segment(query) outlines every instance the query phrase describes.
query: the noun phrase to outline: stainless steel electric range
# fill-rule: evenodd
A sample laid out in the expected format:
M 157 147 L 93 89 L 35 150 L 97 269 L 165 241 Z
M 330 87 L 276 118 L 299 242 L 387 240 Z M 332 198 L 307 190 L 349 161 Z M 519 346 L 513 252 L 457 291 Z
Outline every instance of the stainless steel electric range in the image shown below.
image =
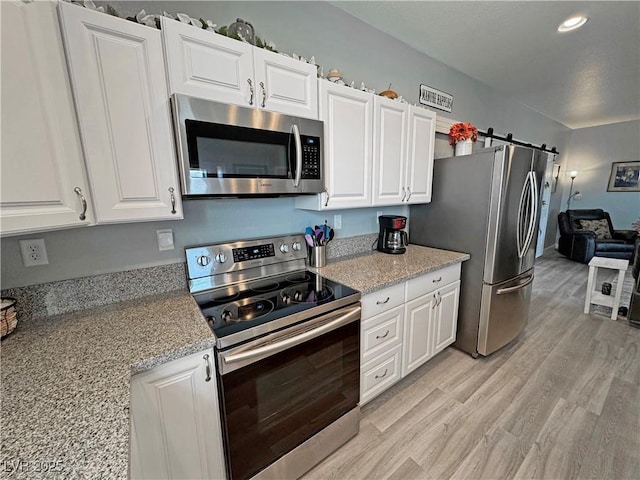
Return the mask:
M 216 336 L 216 363 L 228 478 L 233 480 L 251 478 L 298 478 L 359 431 L 360 293 L 306 269 L 306 246 L 303 234 L 186 248 L 189 288 Z

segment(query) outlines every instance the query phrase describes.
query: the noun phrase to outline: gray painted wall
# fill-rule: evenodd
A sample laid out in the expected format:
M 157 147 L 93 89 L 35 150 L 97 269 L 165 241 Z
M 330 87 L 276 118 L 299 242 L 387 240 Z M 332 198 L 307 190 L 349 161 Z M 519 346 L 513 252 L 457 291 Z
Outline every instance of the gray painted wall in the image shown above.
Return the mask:
M 582 192 L 581 200 L 572 199 L 571 208 L 575 209 L 592 208 L 602 208 L 610 213 L 614 226 L 619 229 L 630 229 L 632 223 L 640 220 L 640 192 L 607 192 L 612 163 L 617 162 L 640 161 L 640 120 L 613 124 L 573 130 L 567 152 L 565 165 L 560 174 L 564 187 L 562 199 L 562 210 L 566 210 L 570 181 L 569 172 L 575 169 L 578 173 L 572 190 Z
M 363 82 L 380 92 L 389 85 L 411 103 L 417 102 L 421 82 L 454 95 L 454 111 L 446 116 L 458 120 L 470 121 L 482 129 L 493 127 L 497 133 L 512 132 L 516 138 L 539 144 L 555 145 L 564 152 L 570 130 L 475 80 L 441 63 L 374 29 L 327 3 L 321 2 L 96 2 L 112 4 L 121 15 L 133 15 L 143 8 L 150 14 L 165 10 L 173 14 L 179 12 L 212 20 L 219 25 L 227 25 L 239 17 L 252 22 L 261 38 L 275 42 L 279 51 L 314 57 L 326 70 L 339 67 L 347 81 Z M 300 231 L 306 225 L 323 221 L 328 215 L 296 210 L 292 198 L 259 200 L 206 200 L 185 202 L 185 220 L 91 227 L 2 239 L 2 288 L 20 286 L 181 261 L 184 255 L 180 248 L 186 245 Z M 376 211 L 382 210 L 386 214 L 406 214 L 404 207 L 342 210 L 344 229 L 336 233 L 344 237 L 377 232 Z M 45 237 L 50 265 L 26 268 L 22 266 L 17 239 Z M 173 228 L 177 249 L 167 252 L 158 252 L 156 240 L 156 229 Z M 438 135 L 435 152 L 439 158 L 453 154 L 445 136 Z M 560 187 L 551 202 L 559 204 Z M 504 72 L 508 75 L 509 65 L 504 64 Z M 327 219 L 332 222 L 332 212 Z

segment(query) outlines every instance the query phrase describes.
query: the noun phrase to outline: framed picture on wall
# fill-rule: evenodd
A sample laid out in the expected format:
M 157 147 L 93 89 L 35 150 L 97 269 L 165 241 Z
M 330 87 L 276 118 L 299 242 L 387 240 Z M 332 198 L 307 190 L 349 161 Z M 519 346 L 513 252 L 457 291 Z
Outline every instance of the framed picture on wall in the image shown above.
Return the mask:
M 612 192 L 640 192 L 640 161 L 634 161 L 630 162 L 613 162 L 607 191 Z

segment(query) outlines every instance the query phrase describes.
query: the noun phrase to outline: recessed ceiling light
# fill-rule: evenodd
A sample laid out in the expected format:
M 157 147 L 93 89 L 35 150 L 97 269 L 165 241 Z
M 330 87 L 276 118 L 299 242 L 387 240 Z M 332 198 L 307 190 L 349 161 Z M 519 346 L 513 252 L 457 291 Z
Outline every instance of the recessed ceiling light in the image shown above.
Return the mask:
M 584 16 L 575 16 L 566 20 L 556 29 L 560 32 L 568 32 L 579 28 L 585 24 L 588 20 L 588 17 Z

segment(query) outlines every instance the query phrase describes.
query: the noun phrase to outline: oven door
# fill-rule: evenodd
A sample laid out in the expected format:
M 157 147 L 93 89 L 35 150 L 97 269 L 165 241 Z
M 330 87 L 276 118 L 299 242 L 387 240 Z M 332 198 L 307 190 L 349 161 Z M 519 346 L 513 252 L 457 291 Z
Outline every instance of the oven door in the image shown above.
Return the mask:
M 357 304 L 311 320 L 241 346 L 219 353 L 217 357 L 222 400 L 223 420 L 229 477 L 233 480 L 251 478 L 356 407 L 359 400 L 359 366 L 360 305 Z

